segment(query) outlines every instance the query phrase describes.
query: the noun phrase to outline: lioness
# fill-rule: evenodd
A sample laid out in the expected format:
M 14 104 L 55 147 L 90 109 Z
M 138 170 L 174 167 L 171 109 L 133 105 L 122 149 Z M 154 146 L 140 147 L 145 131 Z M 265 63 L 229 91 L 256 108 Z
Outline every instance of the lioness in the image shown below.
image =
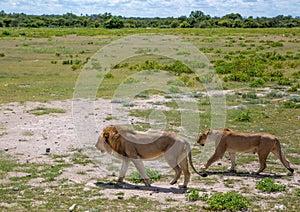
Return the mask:
M 245 133 L 235 132 L 229 129 L 225 129 L 221 130 L 207 130 L 200 134 L 199 138 L 197 142 L 203 147 L 208 138 L 209 140 L 214 139 L 216 143 L 216 148 L 214 153 L 205 165 L 201 166 L 202 170 L 206 170 L 211 164 L 223 157 L 225 151 L 229 152 L 230 157 L 231 161 L 231 165 L 230 170 L 234 171 L 236 166 L 235 159 L 235 152 L 250 152 L 257 153 L 259 158 L 260 167 L 256 173 L 257 174 L 261 173 L 266 167 L 266 159 L 271 151 L 275 156 L 279 158 L 283 165 L 289 170 L 290 174 L 293 174 L 294 170 L 290 166 L 289 162 L 284 155 L 281 148 L 278 138 L 273 135 L 266 133 L 258 132 L 260 133 Z
M 191 149 L 189 143 L 182 137 L 172 132 L 152 133 L 139 133 L 122 126 L 110 126 L 105 128 L 99 137 L 95 147 L 103 152 L 106 152 L 110 154 L 115 151 L 118 155 L 123 160 L 118 180 L 119 182 L 123 182 L 130 161 L 132 161 L 143 179 L 144 179 L 146 186 L 151 186 L 151 180 L 147 175 L 142 160 L 159 158 L 158 157 L 163 155 L 166 161 L 175 172 L 175 177 L 170 183 L 171 185 L 175 184 L 180 177 L 183 170 L 184 176 L 184 181 L 183 185 L 178 187 L 186 187 L 190 179 L 190 174 L 188 166 L 188 160 L 196 173 L 204 177 L 208 175 L 205 173 L 201 174 L 196 171 L 192 163 L 191 154 Z M 189 158 L 186 158 L 188 154 Z

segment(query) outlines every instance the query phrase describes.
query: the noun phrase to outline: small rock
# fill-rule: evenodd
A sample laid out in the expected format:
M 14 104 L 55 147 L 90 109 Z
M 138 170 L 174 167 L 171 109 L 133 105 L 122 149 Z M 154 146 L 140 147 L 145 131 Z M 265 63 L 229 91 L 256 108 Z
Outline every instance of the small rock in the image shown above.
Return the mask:
M 125 198 L 122 196 L 119 196 L 116 198 L 121 200 Z
M 275 205 L 274 209 L 275 208 L 277 210 L 286 210 L 286 206 L 281 204 L 282 205 Z
M 5 147 L 4 151 L 8 151 L 10 149 L 6 148 Z
M 50 154 L 51 148 L 46 148 L 46 154 Z
M 76 208 L 77 204 L 73 204 L 69 209 L 70 212 L 71 212 Z

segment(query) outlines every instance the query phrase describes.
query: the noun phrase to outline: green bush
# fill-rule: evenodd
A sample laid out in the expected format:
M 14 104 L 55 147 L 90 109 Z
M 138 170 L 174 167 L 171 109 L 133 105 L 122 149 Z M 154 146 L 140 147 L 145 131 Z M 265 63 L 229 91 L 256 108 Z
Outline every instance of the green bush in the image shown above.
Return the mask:
M 185 197 L 187 201 L 195 201 L 200 199 L 199 192 L 199 191 L 193 188 L 191 188 L 189 193 L 185 194 Z
M 300 197 L 300 189 L 296 189 L 296 196 Z
M 235 121 L 244 122 L 249 122 L 253 120 L 253 117 L 251 112 L 249 111 L 243 111 L 235 117 Z
M 283 102 L 283 106 L 286 108 L 300 108 L 300 104 L 295 103 L 297 102 L 291 101 L 285 101 L 287 102 Z
M 290 79 L 283 77 L 284 78 L 280 78 L 278 81 L 278 84 L 281 85 L 291 85 L 291 83 L 292 83 Z
M 282 184 L 276 184 L 274 179 L 266 177 L 266 178 L 261 179 L 256 185 L 256 188 L 264 192 L 268 192 L 268 193 L 272 192 L 276 192 L 285 191 L 286 190 L 286 186 Z
M 250 85 L 250 87 L 262 87 L 265 83 L 266 82 L 262 79 L 257 79 L 253 81 Z
M 146 168 L 146 172 L 149 177 L 153 183 L 154 182 L 155 182 L 161 179 L 161 174 L 157 171 Z M 129 181 L 135 183 L 144 183 L 144 180 L 137 171 L 135 171 L 131 173 L 128 178 Z
M 229 191 L 231 192 L 223 193 L 219 193 L 213 194 L 209 199 L 208 197 L 207 203 L 209 204 L 206 208 L 206 209 L 211 210 L 219 210 L 238 211 L 243 211 L 247 210 L 250 205 L 250 201 L 245 197 L 239 194 L 233 193 L 235 192 Z
M 106 79 L 110 79 L 114 78 L 113 74 L 109 73 L 107 74 L 105 74 L 104 78 Z
M 5 31 L 2 32 L 3 35 L 8 36 L 11 34 L 10 32 L 5 30 Z
M 170 93 L 181 93 L 181 90 L 177 87 L 171 86 L 173 87 L 171 87 L 168 89 Z

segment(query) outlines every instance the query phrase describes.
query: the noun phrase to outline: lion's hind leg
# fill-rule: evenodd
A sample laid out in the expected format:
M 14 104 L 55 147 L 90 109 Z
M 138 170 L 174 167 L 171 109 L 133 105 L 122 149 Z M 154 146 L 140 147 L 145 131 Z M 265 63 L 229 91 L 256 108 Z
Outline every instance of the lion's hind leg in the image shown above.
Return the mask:
M 258 174 L 265 170 L 266 166 L 267 168 L 266 161 L 268 156 L 270 152 L 270 150 L 268 149 L 258 149 L 258 151 L 257 151 L 259 159 L 260 167 L 256 173 L 257 174 Z
M 235 172 L 236 160 L 236 154 L 232 152 L 229 152 L 231 163 L 231 167 L 230 167 L 227 169 L 231 172 Z
M 184 174 L 184 181 L 183 185 L 181 185 L 178 187 L 185 188 L 186 188 L 188 183 L 189 183 L 191 174 L 190 174 L 188 166 L 188 160 L 186 156 L 185 158 L 181 159 L 183 160 L 179 162 L 179 165 L 182 170 Z
M 177 182 L 181 175 L 182 171 L 182 170 L 177 163 L 177 158 L 176 158 L 173 156 L 169 154 L 165 154 L 165 159 L 166 161 L 169 165 L 175 172 L 175 174 L 174 179 L 169 183 L 172 185 L 176 183 L 177 183 Z

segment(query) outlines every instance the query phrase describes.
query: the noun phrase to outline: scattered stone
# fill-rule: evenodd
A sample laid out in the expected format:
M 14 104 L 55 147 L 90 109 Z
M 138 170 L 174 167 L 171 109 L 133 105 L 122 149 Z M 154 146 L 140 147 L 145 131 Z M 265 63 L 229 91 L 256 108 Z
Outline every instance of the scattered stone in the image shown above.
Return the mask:
M 282 205 L 275 205 L 275 208 L 274 206 L 275 210 L 286 210 L 286 206 L 281 204 Z
M 70 212 L 74 211 L 75 207 L 76 209 L 77 204 L 73 204 L 69 209 Z
M 46 148 L 46 154 L 50 154 L 51 148 Z
M 19 191 L 19 188 L 17 187 L 12 188 L 13 191 Z
M 5 147 L 4 151 L 8 151 L 10 149 L 6 148 Z
M 122 196 L 118 196 L 117 199 L 123 200 L 125 198 Z

